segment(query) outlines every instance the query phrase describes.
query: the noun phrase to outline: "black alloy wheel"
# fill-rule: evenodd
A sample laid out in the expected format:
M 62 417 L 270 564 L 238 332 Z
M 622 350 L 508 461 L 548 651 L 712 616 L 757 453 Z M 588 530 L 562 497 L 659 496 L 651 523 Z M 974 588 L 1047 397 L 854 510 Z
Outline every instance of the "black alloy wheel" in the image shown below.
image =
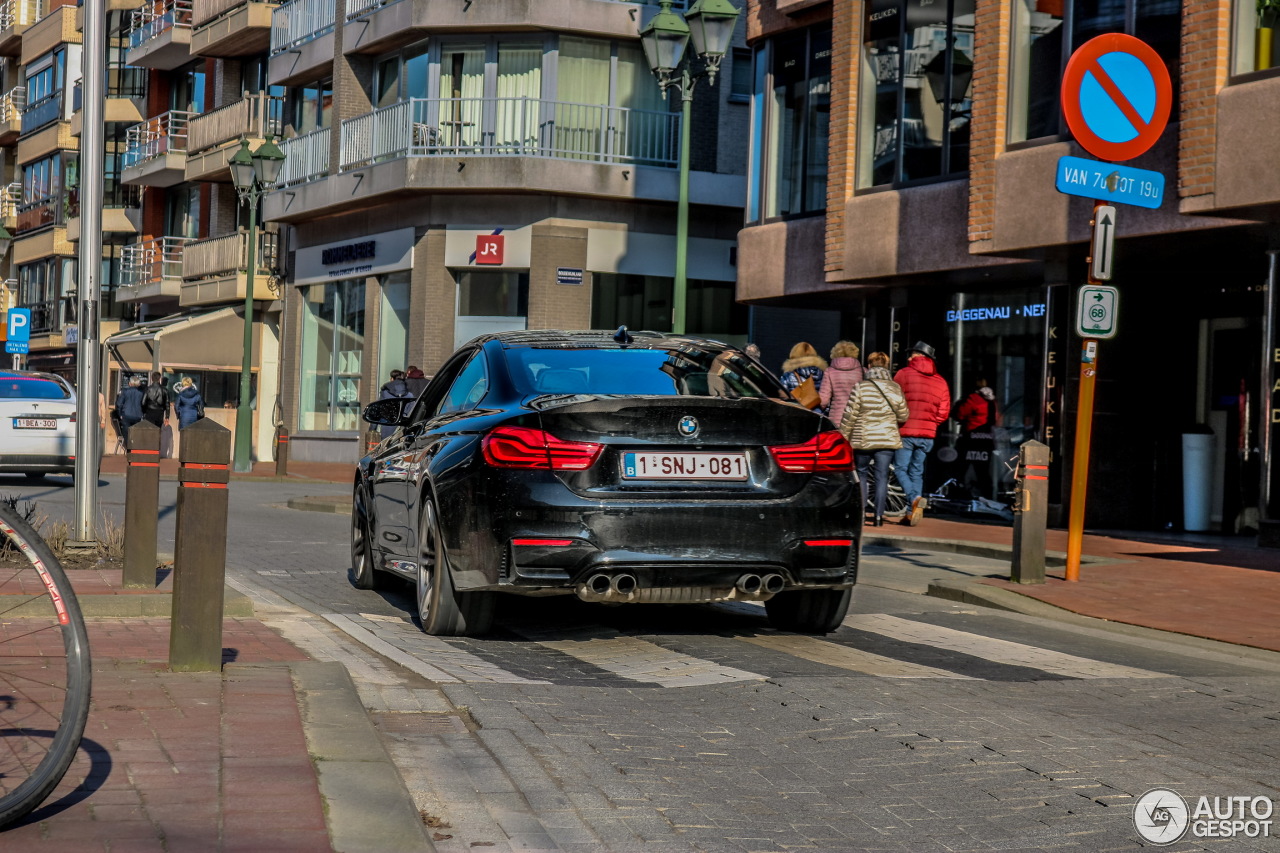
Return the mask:
M 357 589 L 368 590 L 379 588 L 382 580 L 375 569 L 369 532 L 369 522 L 362 489 L 357 487 L 353 496 L 351 519 L 351 549 L 352 582 Z
M 825 634 L 836 630 L 847 614 L 851 598 L 851 588 L 830 590 L 826 589 L 785 591 L 775 595 L 764 604 L 771 625 L 778 630 L 810 634 Z
M 421 629 L 428 634 L 438 636 L 475 636 L 485 634 L 492 625 L 495 601 L 492 592 L 457 592 L 454 588 L 445 550 L 440 535 L 440 527 L 433 500 L 427 499 L 423 503 L 419 527 L 419 541 L 421 545 L 417 571 L 416 598 Z

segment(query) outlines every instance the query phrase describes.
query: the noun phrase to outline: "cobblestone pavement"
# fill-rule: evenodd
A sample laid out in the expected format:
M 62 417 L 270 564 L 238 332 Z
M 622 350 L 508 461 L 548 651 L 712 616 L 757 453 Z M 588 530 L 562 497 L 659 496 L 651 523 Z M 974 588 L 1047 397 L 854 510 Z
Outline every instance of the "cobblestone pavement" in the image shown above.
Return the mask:
M 505 601 L 495 635 L 481 639 L 428 638 L 413 624 L 409 591 L 357 592 L 347 582 L 346 518 L 284 510 L 286 498 L 316 490 L 288 484 L 235 485 L 228 562 L 231 581 L 256 597 L 259 616 L 315 657 L 346 663 L 442 851 L 849 851 L 1124 850 L 1142 847 L 1132 822 L 1134 799 L 1153 787 L 1169 787 L 1187 797 L 1279 796 L 1276 768 L 1280 753 L 1280 657 L 1241 656 L 1230 646 L 1128 636 L 946 602 L 882 588 L 860 586 L 846 626 L 824 638 L 772 632 L 757 605 L 606 608 L 563 599 Z M 1280 839 L 1184 839 L 1169 850 L 1280 850 Z M 52 515 L 69 506 L 71 490 L 48 490 L 39 500 Z M 160 539 L 172 541 L 172 515 L 163 515 Z M 172 506 L 173 484 L 161 484 L 161 498 Z M 893 571 L 892 558 L 880 556 L 877 571 Z M 119 485 L 103 489 L 108 511 Z

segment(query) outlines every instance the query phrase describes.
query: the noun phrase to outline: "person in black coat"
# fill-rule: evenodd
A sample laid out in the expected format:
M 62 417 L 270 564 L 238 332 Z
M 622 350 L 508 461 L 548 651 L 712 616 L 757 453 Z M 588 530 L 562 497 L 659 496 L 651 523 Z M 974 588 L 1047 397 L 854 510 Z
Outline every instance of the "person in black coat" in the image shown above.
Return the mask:
M 169 416 L 170 400 L 167 392 L 163 385 L 162 375 L 157 371 L 150 374 L 150 384 L 147 385 L 143 395 L 142 406 L 142 413 L 144 418 L 159 427 L 163 427 L 164 422 L 168 420 Z
M 129 378 L 127 383 L 118 394 L 115 403 L 115 408 L 119 419 L 122 440 L 126 449 L 128 448 L 128 432 L 129 428 L 143 419 L 143 392 L 139 385 L 140 380 L 136 375 Z

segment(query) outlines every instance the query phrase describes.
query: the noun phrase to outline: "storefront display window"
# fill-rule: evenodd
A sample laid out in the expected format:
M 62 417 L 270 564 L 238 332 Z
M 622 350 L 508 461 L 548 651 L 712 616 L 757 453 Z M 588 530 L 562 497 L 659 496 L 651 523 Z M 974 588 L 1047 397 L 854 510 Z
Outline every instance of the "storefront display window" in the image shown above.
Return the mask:
M 302 430 L 323 430 L 346 431 L 359 429 L 362 394 L 361 381 L 364 353 L 365 280 L 361 278 L 302 287 L 303 299 L 300 370 L 300 421 Z
M 962 174 L 968 171 L 973 61 L 974 0 L 873 0 L 867 5 L 861 97 L 859 140 L 859 186 L 868 187 Z
M 593 273 L 592 327 L 598 329 L 614 329 L 623 324 L 630 328 L 666 332 L 671 330 L 674 282 L 671 277 L 620 274 Z M 691 279 L 688 283 L 686 306 L 686 328 L 689 334 L 707 337 L 733 344 L 746 344 L 748 329 L 748 309 L 734 299 L 734 283 Z
M 1243 74 L 1264 70 L 1280 66 L 1280 38 L 1275 38 L 1280 27 L 1280 3 L 1275 0 L 1235 0 L 1233 14 L 1234 20 L 1233 57 L 1232 74 Z
M 458 290 L 455 324 L 455 348 L 479 335 L 527 328 L 528 302 L 528 274 L 523 272 L 465 271 L 457 274 Z
M 1135 36 L 1152 46 L 1164 61 L 1170 73 L 1175 100 L 1172 114 L 1177 115 L 1178 74 L 1180 66 L 1180 48 L 1181 4 L 1176 0 L 1015 0 L 1010 84 L 1009 141 L 1014 142 L 1059 135 L 1064 132 L 1059 101 L 1060 80 L 1065 63 L 1075 49 L 1097 35 L 1119 32 Z M 1252 8 L 1255 0 L 1245 0 Z
M 379 317 L 379 366 L 377 374 L 380 381 L 385 380 L 393 369 L 405 369 L 408 361 L 408 337 L 410 302 L 410 275 L 407 271 L 381 276 L 381 292 L 382 302 Z
M 975 496 L 1008 501 L 1018 448 L 1025 440 L 1042 439 L 1045 327 L 1049 313 L 1042 288 L 1020 290 L 953 294 L 945 314 L 950 354 L 938 364 L 951 387 L 954 406 L 949 442 L 955 450 L 947 476 L 954 477 Z

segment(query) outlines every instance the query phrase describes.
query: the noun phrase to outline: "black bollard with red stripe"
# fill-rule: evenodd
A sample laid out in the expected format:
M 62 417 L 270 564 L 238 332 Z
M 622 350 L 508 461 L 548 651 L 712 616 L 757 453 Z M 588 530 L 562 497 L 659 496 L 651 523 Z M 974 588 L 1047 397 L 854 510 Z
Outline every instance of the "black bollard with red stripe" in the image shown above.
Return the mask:
M 231 432 L 210 419 L 203 418 L 184 429 L 182 434 L 176 518 L 174 580 L 169 661 L 170 669 L 176 671 L 219 671 L 222 663 L 222 627 L 224 598 Z
M 289 441 L 290 436 L 287 428 L 283 425 L 279 425 L 276 431 L 276 463 L 275 476 L 280 477 L 287 476 Z
M 161 429 L 149 421 L 143 420 L 131 426 L 128 432 L 125 514 L 124 527 L 122 585 L 130 589 L 154 589 L 156 585 L 157 551 L 158 491 Z

